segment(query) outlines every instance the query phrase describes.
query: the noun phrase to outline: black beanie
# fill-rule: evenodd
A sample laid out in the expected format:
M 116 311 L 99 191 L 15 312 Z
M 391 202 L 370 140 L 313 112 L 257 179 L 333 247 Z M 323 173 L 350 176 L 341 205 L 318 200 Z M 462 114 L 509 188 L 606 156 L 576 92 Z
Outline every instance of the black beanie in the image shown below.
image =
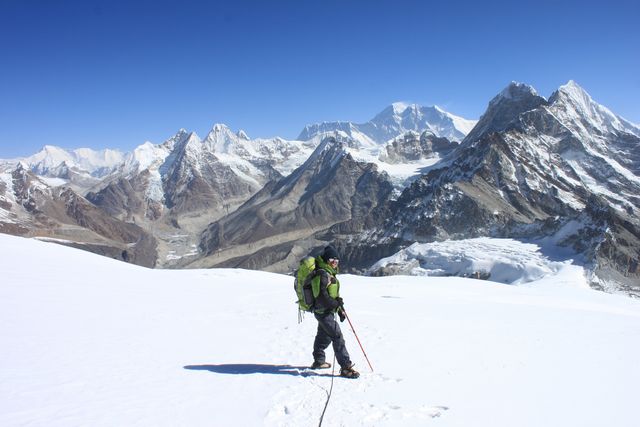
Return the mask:
M 331 246 L 326 246 L 323 253 L 321 256 L 322 258 L 326 263 L 330 259 L 340 259 L 340 257 L 336 249 Z

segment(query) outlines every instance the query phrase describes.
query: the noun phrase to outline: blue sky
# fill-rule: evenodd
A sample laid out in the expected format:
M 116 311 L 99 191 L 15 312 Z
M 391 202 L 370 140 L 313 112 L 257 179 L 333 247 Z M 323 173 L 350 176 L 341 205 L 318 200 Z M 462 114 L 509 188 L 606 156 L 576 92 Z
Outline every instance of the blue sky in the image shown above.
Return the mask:
M 183 127 L 204 136 L 215 123 L 225 123 L 234 130 L 244 129 L 251 137 L 281 136 L 294 139 L 307 123 L 338 120 L 367 121 L 393 101 L 406 101 L 439 106 L 466 118 L 479 118 L 491 98 L 512 80 L 529 83 L 544 97 L 572 78 L 598 101 L 632 122 L 640 123 L 640 7 L 638 1 L 578 2 L 546 1 L 458 2 L 405 0 L 337 1 L 333 0 L 135 1 L 96 1 L 0 0 L 0 159 L 31 154 L 47 143 L 64 147 L 117 148 L 126 152 L 147 140 L 158 144 Z

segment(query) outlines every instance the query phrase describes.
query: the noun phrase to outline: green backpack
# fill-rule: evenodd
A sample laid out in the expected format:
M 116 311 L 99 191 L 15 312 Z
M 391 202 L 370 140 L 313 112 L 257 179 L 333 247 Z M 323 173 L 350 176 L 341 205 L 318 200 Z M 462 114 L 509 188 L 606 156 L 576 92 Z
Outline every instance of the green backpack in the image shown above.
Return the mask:
M 306 256 L 301 260 L 298 268 L 294 275 L 295 275 L 294 288 L 296 292 L 299 310 L 312 312 L 315 299 L 313 295 L 311 280 L 316 276 L 316 265 L 315 258 L 311 256 Z

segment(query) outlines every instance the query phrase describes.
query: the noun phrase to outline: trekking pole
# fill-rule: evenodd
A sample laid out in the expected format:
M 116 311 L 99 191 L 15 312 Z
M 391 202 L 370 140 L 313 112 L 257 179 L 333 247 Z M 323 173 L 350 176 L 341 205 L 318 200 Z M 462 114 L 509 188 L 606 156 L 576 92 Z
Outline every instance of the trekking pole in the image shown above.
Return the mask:
M 354 334 L 368 364 L 372 372 L 374 372 L 373 368 L 359 339 L 356 333 L 352 323 L 348 315 L 347 314 L 346 309 L 345 311 L 343 306 L 342 310 L 345 315 L 346 319 L 347 319 L 352 331 Z

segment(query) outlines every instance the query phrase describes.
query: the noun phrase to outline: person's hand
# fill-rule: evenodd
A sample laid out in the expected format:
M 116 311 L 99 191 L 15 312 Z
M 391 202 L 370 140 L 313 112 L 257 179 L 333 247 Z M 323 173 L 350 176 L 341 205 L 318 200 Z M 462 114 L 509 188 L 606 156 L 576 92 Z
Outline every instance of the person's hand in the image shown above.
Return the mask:
M 344 302 L 342 298 L 341 297 L 337 297 L 334 299 L 338 302 L 339 306 L 339 307 L 343 307 L 344 306 Z
M 335 284 L 336 282 L 337 284 L 337 278 L 335 276 L 331 276 L 330 281 L 330 282 Z
M 339 311 L 338 309 L 338 314 L 340 322 L 344 322 L 345 318 L 346 320 L 346 315 L 344 311 L 340 309 Z

